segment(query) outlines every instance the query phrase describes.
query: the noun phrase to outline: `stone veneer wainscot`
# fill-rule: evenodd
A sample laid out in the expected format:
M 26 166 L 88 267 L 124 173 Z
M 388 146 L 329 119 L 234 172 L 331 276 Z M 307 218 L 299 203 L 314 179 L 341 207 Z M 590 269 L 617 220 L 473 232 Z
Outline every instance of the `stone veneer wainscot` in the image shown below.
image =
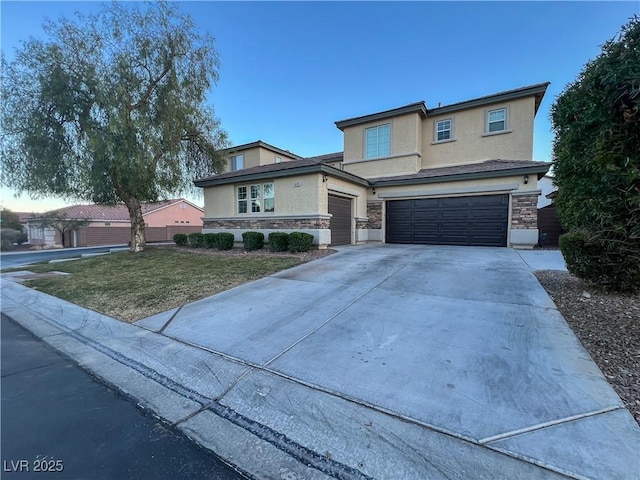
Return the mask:
M 528 195 L 513 195 L 511 203 L 512 213 L 512 228 L 517 229 L 537 229 L 537 208 L 538 192 Z

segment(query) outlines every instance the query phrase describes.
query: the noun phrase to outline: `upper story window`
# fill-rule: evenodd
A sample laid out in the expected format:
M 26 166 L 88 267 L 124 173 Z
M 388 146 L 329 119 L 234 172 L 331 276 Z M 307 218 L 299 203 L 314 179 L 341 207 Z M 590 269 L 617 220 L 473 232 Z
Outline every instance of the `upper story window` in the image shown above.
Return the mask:
M 447 119 L 445 120 L 437 121 L 435 127 L 435 142 L 450 140 L 452 139 L 453 135 L 452 133 L 453 123 L 452 119 Z
M 365 159 L 381 157 L 390 155 L 390 124 L 386 124 L 368 128 L 365 131 Z
M 276 156 L 275 159 L 275 163 L 280 163 L 282 162 L 282 158 L 278 156 Z
M 237 187 L 237 204 L 238 213 L 250 213 L 275 212 L 274 183 L 265 183 L 263 184 L 255 184 Z
M 499 108 L 501 109 L 491 110 L 487 112 L 487 127 L 486 129 L 487 133 L 499 132 L 507 130 L 507 108 Z
M 240 170 L 244 168 L 244 157 L 241 153 L 240 155 L 236 155 L 231 157 L 231 171 L 235 171 Z

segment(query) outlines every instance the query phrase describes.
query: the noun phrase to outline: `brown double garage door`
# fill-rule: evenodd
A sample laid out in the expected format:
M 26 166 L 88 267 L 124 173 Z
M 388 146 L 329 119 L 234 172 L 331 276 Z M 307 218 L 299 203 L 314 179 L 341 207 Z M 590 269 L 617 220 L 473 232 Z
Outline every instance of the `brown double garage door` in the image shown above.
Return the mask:
M 475 196 L 417 199 L 386 201 L 386 243 L 448 245 L 499 246 L 507 246 L 507 234 L 509 203 L 509 195 L 488 195 L 484 196 Z

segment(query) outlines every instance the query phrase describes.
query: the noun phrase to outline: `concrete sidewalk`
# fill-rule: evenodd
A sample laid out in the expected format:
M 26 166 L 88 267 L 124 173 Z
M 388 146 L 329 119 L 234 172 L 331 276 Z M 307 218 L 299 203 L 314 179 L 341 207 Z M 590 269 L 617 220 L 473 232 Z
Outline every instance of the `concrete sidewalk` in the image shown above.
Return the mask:
M 485 248 L 371 245 L 341 248 L 339 253 L 129 325 L 2 280 L 2 310 L 92 371 L 123 389 L 205 446 L 259 478 L 307 478 L 552 479 L 556 478 L 597 479 L 639 478 L 640 430 L 531 272 L 536 266 L 513 249 Z

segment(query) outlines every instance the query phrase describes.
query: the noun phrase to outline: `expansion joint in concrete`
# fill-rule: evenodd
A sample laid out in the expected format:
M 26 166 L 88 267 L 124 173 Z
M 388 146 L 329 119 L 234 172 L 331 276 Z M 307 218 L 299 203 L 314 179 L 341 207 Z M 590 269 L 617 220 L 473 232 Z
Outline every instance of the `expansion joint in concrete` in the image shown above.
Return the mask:
M 547 428 L 552 427 L 603 414 L 612 412 L 617 410 L 624 409 L 624 407 L 619 405 L 608 407 L 594 411 L 563 418 L 512 431 L 484 438 L 479 440 L 478 443 L 484 445 L 540 430 Z
M 167 321 L 161 328 L 158 332 L 159 334 L 163 334 L 165 330 L 171 323 L 179 313 L 183 307 L 184 306 L 180 306 Z

